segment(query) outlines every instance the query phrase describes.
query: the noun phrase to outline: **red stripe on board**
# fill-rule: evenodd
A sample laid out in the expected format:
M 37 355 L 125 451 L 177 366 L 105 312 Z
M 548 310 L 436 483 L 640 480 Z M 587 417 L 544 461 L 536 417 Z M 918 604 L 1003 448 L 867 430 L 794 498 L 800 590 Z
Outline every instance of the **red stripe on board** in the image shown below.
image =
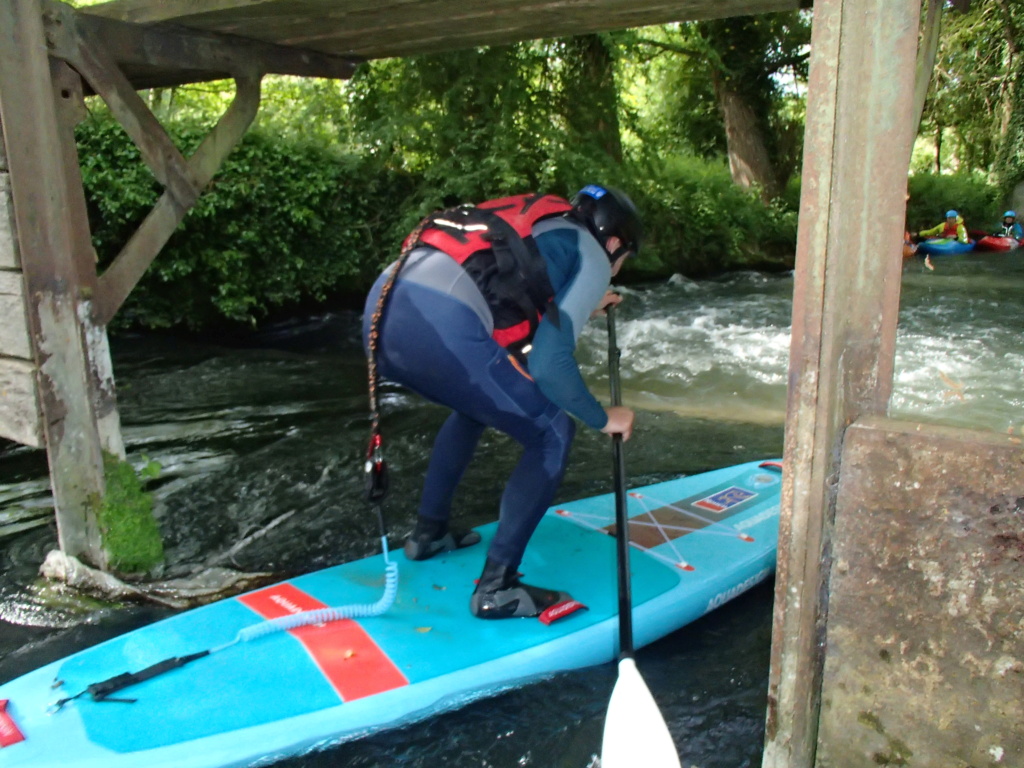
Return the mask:
M 24 736 L 10 715 L 7 711 L 9 700 L 0 700 L 0 747 L 7 747 L 24 740 Z
M 348 618 L 323 624 L 300 627 L 288 631 L 302 643 L 324 675 L 344 701 L 350 701 L 407 685 L 409 681 L 358 623 Z M 290 584 L 284 583 L 241 596 L 237 599 L 265 619 L 272 619 L 327 607 L 321 602 Z

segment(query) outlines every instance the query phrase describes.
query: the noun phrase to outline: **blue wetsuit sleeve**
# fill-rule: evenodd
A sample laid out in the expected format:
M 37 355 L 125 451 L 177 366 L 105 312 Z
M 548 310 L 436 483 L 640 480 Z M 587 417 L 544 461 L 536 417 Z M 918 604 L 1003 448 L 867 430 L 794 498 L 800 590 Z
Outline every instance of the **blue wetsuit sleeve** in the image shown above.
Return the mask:
M 556 328 L 545 319 L 538 328 L 529 362 L 530 371 L 538 386 L 547 398 L 564 410 L 595 429 L 602 429 L 607 424 L 607 415 L 604 409 L 587 388 L 574 357 L 575 343 L 574 325 L 569 317 L 561 317 L 560 328 Z
M 537 241 L 547 261 L 559 312 L 559 328 L 546 316 L 538 326 L 529 358 L 530 373 L 545 396 L 561 408 L 593 428 L 602 429 L 607 423 L 607 413 L 586 386 L 574 356 L 576 344 L 583 327 L 607 290 L 610 279 L 610 266 L 604 252 L 597 243 L 581 243 L 578 232 L 565 230 L 538 236 Z

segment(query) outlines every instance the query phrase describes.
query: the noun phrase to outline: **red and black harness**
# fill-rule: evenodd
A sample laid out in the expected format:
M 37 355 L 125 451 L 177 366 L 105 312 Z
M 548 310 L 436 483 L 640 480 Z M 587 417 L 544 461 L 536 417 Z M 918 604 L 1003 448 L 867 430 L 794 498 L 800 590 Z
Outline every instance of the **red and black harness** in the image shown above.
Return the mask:
M 569 213 L 573 208 L 565 199 L 552 195 L 524 194 L 457 208 L 433 215 L 415 239 L 410 235 L 403 247 L 430 246 L 448 255 L 467 271 L 484 296 L 494 319 L 493 337 L 501 346 L 518 355 L 530 342 L 542 317 L 546 314 L 558 326 L 557 310 L 553 302 L 553 291 L 544 262 L 532 235 L 532 227 L 542 220 Z
M 378 376 L 376 359 L 382 319 L 392 287 L 412 251 L 421 246 L 432 247 L 450 256 L 469 273 L 485 298 L 494 320 L 493 339 L 520 359 L 532 340 L 541 319 L 546 315 L 558 328 L 559 318 L 545 264 L 532 235 L 532 227 L 540 221 L 572 212 L 572 205 L 563 198 L 552 195 L 523 194 L 445 210 L 427 216 L 404 241 L 399 259 L 381 290 L 371 321 L 367 341 L 371 432 L 366 464 L 366 495 L 371 502 L 379 504 L 387 494 L 388 476 L 383 450 L 377 394 Z

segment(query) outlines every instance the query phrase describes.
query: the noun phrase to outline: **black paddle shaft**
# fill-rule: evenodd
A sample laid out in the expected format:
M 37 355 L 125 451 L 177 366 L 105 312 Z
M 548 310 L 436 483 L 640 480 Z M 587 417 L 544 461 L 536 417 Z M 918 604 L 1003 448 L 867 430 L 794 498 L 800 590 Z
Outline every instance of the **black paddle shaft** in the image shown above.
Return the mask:
M 629 529 L 627 515 L 626 476 L 622 434 L 613 434 L 613 460 L 618 578 L 620 658 L 631 657 L 633 652 L 632 618 L 629 549 Z M 610 305 L 606 308 L 609 352 L 609 377 L 611 401 L 612 406 L 621 406 L 621 392 L 619 372 L 620 350 L 617 344 L 614 306 Z

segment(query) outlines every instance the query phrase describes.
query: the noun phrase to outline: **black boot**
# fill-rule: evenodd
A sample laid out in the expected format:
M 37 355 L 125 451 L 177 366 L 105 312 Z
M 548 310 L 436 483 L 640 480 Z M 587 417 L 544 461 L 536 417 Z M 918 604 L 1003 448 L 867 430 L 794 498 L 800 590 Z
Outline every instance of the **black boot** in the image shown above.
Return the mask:
M 474 530 L 449 528 L 446 521 L 438 521 L 423 517 L 419 517 L 415 529 L 406 541 L 404 547 L 405 556 L 410 560 L 426 560 L 438 554 L 470 546 L 481 541 L 481 535 Z
M 470 609 L 473 615 L 479 618 L 497 619 L 519 617 L 535 617 L 551 606 L 572 598 L 568 593 L 531 586 L 520 582 L 516 570 L 488 558 L 471 599 Z

